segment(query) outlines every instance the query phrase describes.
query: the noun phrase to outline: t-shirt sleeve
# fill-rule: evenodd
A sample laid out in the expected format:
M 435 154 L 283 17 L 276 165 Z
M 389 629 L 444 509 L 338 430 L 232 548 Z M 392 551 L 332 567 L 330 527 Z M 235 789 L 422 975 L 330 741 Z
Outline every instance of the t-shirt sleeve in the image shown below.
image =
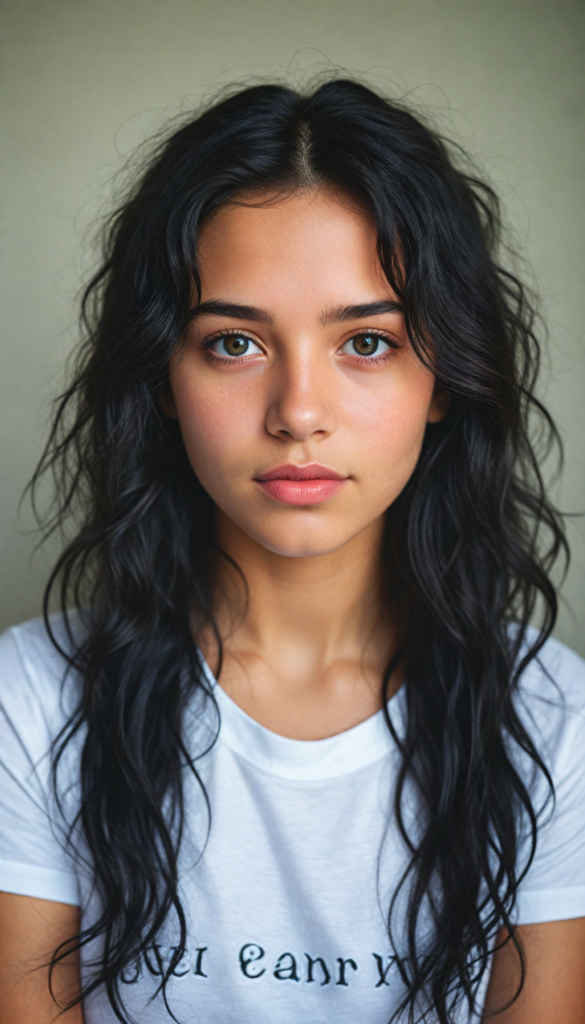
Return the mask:
M 539 829 L 535 857 L 518 891 L 517 920 L 520 925 L 568 919 L 585 916 L 585 662 L 573 652 L 556 641 L 548 641 L 541 659 L 543 668 L 531 667 L 530 695 L 531 715 L 535 741 L 551 774 L 555 789 L 555 801 L 545 809 Z
M 48 650 L 48 640 L 43 644 L 47 652 L 45 659 L 36 642 L 40 627 L 38 623 L 34 632 L 22 627 L 8 631 L 0 637 L 0 890 L 75 905 L 79 904 L 78 884 L 73 861 L 67 850 L 66 833 L 52 794 L 50 754 L 51 741 L 64 718 L 59 722 L 59 684 L 53 671 L 55 658 Z M 32 658 L 27 650 L 27 639 L 30 643 Z

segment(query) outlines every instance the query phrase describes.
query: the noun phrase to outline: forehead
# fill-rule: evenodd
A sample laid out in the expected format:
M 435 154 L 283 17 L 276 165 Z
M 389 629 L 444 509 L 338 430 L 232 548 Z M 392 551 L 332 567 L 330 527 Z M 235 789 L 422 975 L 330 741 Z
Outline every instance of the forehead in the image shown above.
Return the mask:
M 204 226 L 198 239 L 203 298 L 213 294 L 250 301 L 250 293 L 270 295 L 275 298 L 303 294 L 304 302 L 317 301 L 361 302 L 390 290 L 377 257 L 375 225 L 367 213 L 328 191 L 321 190 L 293 194 L 277 201 L 256 201 L 225 205 Z

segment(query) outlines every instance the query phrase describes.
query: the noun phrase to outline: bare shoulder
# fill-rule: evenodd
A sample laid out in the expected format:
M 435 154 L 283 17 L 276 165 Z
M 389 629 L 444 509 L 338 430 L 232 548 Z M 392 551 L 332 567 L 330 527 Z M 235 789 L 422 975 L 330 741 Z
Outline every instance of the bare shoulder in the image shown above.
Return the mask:
M 70 905 L 31 897 L 0 892 L 0 1024 L 49 1024 L 57 1019 L 61 1010 L 79 991 L 79 966 L 76 956 L 55 970 L 53 981 L 56 1002 L 49 992 L 47 964 L 58 945 L 77 934 L 79 927 L 79 909 Z M 82 1008 L 78 1006 L 59 1017 L 68 1024 L 83 1024 Z

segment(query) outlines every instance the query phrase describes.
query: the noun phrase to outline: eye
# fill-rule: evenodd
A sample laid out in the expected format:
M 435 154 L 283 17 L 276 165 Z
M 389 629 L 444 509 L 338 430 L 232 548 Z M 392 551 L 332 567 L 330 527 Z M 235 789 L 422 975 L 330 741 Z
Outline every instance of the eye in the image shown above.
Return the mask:
M 343 345 L 341 351 L 347 354 L 355 354 L 361 357 L 369 357 L 382 355 L 389 351 L 393 347 L 390 342 L 378 335 L 373 333 L 365 332 L 366 333 L 356 334 Z
M 215 352 L 217 355 L 225 357 L 240 357 L 246 355 L 251 355 L 262 354 L 261 348 L 251 339 L 244 335 L 236 333 L 232 334 L 226 334 L 211 340 L 205 347 Z

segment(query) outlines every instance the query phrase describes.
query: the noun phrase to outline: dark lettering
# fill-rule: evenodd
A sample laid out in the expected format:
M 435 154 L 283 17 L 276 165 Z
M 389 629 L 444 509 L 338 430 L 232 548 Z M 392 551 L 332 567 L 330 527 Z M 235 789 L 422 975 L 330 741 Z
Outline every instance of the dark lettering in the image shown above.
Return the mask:
M 160 944 L 153 944 L 152 946 L 144 950 L 143 953 L 144 960 L 149 971 L 153 976 L 162 976 L 164 972 L 163 959 L 160 952 Z M 153 951 L 156 962 L 156 966 L 152 964 L 150 959 L 149 952 Z
M 265 968 L 250 974 L 250 965 L 264 957 L 265 953 L 264 949 L 259 945 L 252 943 L 247 943 L 241 949 L 239 953 L 240 968 L 243 974 L 248 978 L 257 978 L 261 976 L 265 973 Z
M 195 967 L 193 973 L 194 975 L 206 978 L 208 977 L 202 970 L 202 960 L 204 952 L 206 951 L 208 947 L 196 948 L 197 956 Z
M 324 960 L 320 957 L 313 958 L 309 954 L 305 953 L 307 960 L 307 983 L 313 982 L 315 980 L 313 976 L 313 967 L 315 964 L 319 964 L 323 975 L 323 980 L 320 982 L 322 987 L 330 982 L 330 974 Z
M 178 977 L 182 977 L 188 974 L 191 968 L 188 966 L 183 970 L 179 970 L 181 963 L 184 959 L 187 950 L 182 949 L 180 958 L 177 962 L 172 972 L 173 976 Z M 170 963 L 174 954 L 179 952 L 179 947 L 171 946 L 169 951 L 168 962 Z
M 345 975 L 345 968 L 347 964 L 351 966 L 353 970 L 357 970 L 358 967 L 355 961 L 351 958 L 345 959 L 337 957 L 337 962 L 339 965 L 339 976 L 336 985 L 348 986 Z
M 375 987 L 380 987 L 384 985 L 388 986 L 387 975 L 390 968 L 396 961 L 396 956 L 390 956 L 387 966 L 384 969 L 383 962 L 383 957 L 373 952 L 373 956 L 377 964 L 379 979 Z
M 277 960 L 273 973 L 274 977 L 280 980 L 288 980 L 299 981 L 297 973 L 296 962 L 295 957 L 290 952 L 284 952 Z
M 131 985 L 137 983 L 141 975 L 142 971 L 140 958 L 138 956 L 132 966 L 134 969 L 134 974 L 130 976 L 127 975 L 126 970 L 122 971 L 120 976 L 122 983 Z

